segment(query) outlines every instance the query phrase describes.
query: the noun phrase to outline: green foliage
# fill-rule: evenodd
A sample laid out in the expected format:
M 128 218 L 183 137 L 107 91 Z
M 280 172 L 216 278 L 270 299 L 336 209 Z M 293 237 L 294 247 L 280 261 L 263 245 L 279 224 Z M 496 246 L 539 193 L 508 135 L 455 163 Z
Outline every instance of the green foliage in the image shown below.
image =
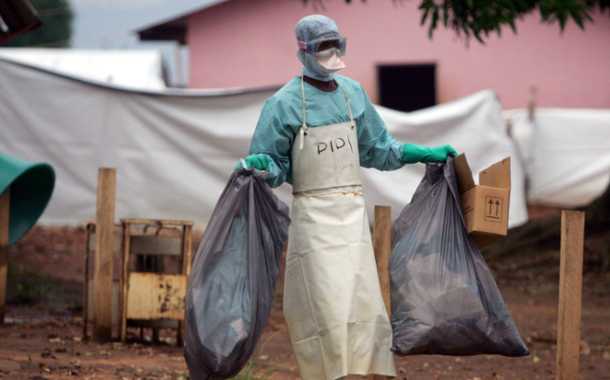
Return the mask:
M 541 15 L 542 21 L 549 23 L 559 22 L 560 30 L 563 31 L 570 17 L 583 30 L 585 23 L 593 21 L 591 15 L 598 5 L 602 11 L 610 7 L 610 0 L 446 0 L 442 1 L 423 0 L 419 8 L 423 13 L 421 21 L 422 25 L 429 21 L 429 37 L 431 38 L 441 18 L 445 28 L 450 27 L 459 35 L 464 35 L 468 39 L 473 35 L 479 42 L 483 43 L 483 36 L 487 37 L 492 33 L 496 33 L 501 37 L 501 28 L 508 25 L 514 33 L 517 33 L 515 21 L 538 9 Z
M 508 26 L 516 35 L 517 31 L 515 21 L 538 9 L 541 15 L 542 21 L 549 23 L 559 22 L 560 30 L 563 31 L 569 19 L 573 20 L 580 28 L 584 30 L 586 22 L 592 22 L 591 15 L 597 7 L 603 12 L 610 7 L 610 0 L 422 0 L 419 7 L 422 12 L 421 25 L 428 23 L 428 31 L 430 39 L 441 22 L 444 27 L 453 29 L 458 36 L 464 36 L 467 42 L 474 36 L 479 42 L 484 43 L 483 38 L 495 33 L 501 36 L 502 27 Z M 314 7 L 319 6 L 324 7 L 320 0 L 300 0 L 305 4 L 312 3 Z M 353 0 L 343 0 L 349 4 Z M 391 0 L 395 2 L 402 2 L 402 0 Z
M 43 25 L 33 30 L 27 31 L 20 35 L 10 39 L 3 44 L 4 47 L 68 47 L 70 44 L 70 40 L 72 32 L 72 26 L 73 14 L 68 0 L 30 0 L 31 5 L 35 8 L 42 20 Z

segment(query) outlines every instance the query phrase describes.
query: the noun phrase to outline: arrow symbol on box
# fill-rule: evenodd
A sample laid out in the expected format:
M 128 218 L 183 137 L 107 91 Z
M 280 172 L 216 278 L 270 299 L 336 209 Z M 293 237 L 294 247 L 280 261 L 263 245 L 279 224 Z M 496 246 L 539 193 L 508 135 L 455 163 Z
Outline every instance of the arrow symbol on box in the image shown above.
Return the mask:
M 496 201 L 496 216 L 498 216 L 499 209 L 500 203 L 499 201 Z
M 489 200 L 490 208 L 489 214 L 491 215 L 492 212 L 493 200 L 489 199 L 491 200 Z

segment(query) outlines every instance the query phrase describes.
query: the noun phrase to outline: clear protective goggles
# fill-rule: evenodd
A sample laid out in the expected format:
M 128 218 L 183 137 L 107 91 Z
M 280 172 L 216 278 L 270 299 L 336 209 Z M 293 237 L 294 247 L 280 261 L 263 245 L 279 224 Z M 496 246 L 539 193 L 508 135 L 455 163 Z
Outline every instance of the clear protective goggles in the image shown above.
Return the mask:
M 331 34 L 313 40 L 308 42 L 297 41 L 300 49 L 305 50 L 318 57 L 329 57 L 336 53 L 340 56 L 345 55 L 346 45 L 346 37 L 342 37 L 336 34 Z

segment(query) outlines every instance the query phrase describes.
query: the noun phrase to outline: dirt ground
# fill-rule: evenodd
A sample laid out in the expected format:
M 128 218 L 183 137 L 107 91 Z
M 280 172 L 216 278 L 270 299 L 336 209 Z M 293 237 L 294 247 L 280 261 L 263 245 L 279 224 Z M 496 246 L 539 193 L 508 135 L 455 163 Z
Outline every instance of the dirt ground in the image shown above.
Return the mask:
M 100 344 L 83 337 L 82 296 L 84 265 L 85 229 L 81 228 L 35 228 L 10 249 L 8 295 L 6 323 L 0 326 L 0 379 L 189 379 L 181 348 L 176 346 L 175 332 L 168 330 L 161 331 L 161 343 L 153 345 L 147 330 L 144 341 L 139 341 L 139 330 L 130 329 L 126 345 L 116 342 Z M 558 265 L 511 270 L 509 266 L 491 265 L 500 290 L 520 332 L 532 353 L 532 358 L 520 359 L 489 355 L 468 357 L 418 356 L 395 358 L 400 380 L 458 379 L 462 380 L 555 379 L 558 290 Z M 610 276 L 586 275 L 584 279 L 580 363 L 580 379 L 610 379 Z M 243 372 L 242 379 L 295 379 L 299 378 L 281 307 L 282 278 L 280 278 L 276 300 L 269 322 L 249 365 Z M 196 236 L 195 249 L 200 236 Z

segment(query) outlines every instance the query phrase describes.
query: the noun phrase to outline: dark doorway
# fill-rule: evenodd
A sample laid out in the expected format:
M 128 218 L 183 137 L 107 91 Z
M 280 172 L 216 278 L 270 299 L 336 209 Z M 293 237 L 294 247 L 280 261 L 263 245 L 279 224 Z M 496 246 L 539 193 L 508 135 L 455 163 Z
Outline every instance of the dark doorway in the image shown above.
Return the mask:
M 408 64 L 404 65 L 381 65 L 377 66 L 379 90 L 379 97 L 380 105 L 396 110 L 408 112 L 436 105 L 436 64 Z

